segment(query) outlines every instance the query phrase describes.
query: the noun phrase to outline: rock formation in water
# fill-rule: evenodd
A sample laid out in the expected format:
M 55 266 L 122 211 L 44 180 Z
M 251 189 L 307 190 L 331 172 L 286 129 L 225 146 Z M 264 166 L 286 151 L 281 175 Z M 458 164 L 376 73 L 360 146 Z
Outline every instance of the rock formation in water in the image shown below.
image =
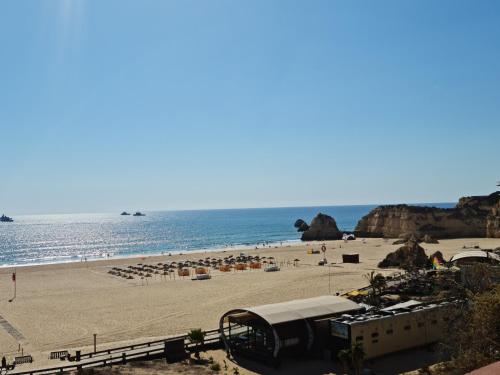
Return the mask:
M 309 225 L 303 220 L 302 219 L 298 219 L 295 223 L 294 226 L 297 230 L 299 232 L 303 232 L 309 229 Z
M 424 239 L 426 235 L 435 239 L 467 237 L 491 237 L 500 238 L 500 192 L 496 192 L 487 196 L 462 197 L 454 208 L 447 209 L 441 208 L 404 205 L 387 205 L 377 207 L 359 221 L 355 230 L 356 235 L 362 237 L 370 237 L 407 238 L 412 235 L 420 239 Z
M 342 232 L 338 228 L 335 220 L 330 216 L 320 213 L 311 221 L 308 229 L 303 232 L 301 239 L 304 241 L 314 241 L 337 240 L 342 238 Z

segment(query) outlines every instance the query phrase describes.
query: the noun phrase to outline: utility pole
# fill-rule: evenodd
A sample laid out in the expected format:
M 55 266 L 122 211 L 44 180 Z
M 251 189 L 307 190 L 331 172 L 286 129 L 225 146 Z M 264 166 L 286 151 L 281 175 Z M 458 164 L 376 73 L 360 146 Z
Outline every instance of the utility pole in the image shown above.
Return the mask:
M 329 282 L 329 295 L 333 294 L 331 292 L 331 265 L 328 264 Z
M 96 349 L 97 339 L 96 341 L 97 334 L 95 333 L 93 334 L 94 342 L 94 352 L 95 354 L 97 350 Z

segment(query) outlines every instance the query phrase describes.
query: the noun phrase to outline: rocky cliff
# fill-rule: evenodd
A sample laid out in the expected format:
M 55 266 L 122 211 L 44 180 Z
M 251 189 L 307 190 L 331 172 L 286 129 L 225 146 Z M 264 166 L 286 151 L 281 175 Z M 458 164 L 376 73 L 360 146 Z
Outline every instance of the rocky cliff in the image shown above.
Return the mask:
M 500 199 L 495 206 L 492 209 L 487 217 L 486 230 L 486 236 L 489 237 L 496 238 L 500 238 Z
M 307 229 L 308 230 L 303 231 L 301 239 L 304 241 L 314 241 L 337 240 L 342 238 L 342 232 L 340 232 L 338 228 L 335 220 L 330 216 L 320 213 L 311 221 L 311 223 Z M 299 224 L 306 223 L 302 221 L 303 222 Z
M 427 207 L 403 205 L 387 205 L 377 207 L 359 221 L 355 230 L 356 235 L 364 237 L 388 237 L 393 238 L 414 235 L 418 237 L 429 235 L 435 238 L 482 237 L 495 237 L 500 238 L 500 191 L 486 196 L 462 197 L 454 208 L 447 209 L 432 207 Z

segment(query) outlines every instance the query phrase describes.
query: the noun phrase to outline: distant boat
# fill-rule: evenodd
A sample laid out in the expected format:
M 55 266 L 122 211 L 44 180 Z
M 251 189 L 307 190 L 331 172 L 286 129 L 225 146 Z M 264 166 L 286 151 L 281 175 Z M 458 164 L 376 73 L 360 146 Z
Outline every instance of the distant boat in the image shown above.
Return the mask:
M 0 222 L 12 222 L 15 221 L 11 218 L 7 216 L 3 215 L 0 218 Z
M 131 214 L 125 211 L 124 210 L 121 214 L 123 216 L 127 216 Z
M 146 215 L 138 211 L 139 212 L 136 212 L 132 215 L 135 216 L 146 216 Z

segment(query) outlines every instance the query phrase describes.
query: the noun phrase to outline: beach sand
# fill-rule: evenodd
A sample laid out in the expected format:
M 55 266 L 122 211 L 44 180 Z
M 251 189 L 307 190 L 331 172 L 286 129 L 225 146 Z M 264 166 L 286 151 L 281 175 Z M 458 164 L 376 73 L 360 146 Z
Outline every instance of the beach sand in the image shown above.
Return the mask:
M 208 256 L 217 258 L 240 253 L 241 250 L 201 253 L 133 259 L 114 259 L 90 262 L 23 267 L 17 267 L 17 298 L 12 303 L 7 302 L 13 295 L 12 268 L 0 269 L 0 315 L 7 323 L 0 324 L 0 350 L 12 360 L 20 342 L 24 352 L 34 355 L 36 367 L 58 363 L 46 360 L 50 351 L 64 349 L 89 351 L 93 343 L 93 334 L 97 333 L 98 349 L 184 333 L 192 328 L 214 329 L 218 327 L 220 316 L 229 309 L 324 295 L 329 293 L 344 292 L 366 285 L 364 274 L 377 269 L 376 265 L 389 252 L 399 247 L 381 239 L 367 239 L 365 244 L 359 239 L 346 244 L 342 241 L 328 241 L 326 256 L 329 262 L 335 262 L 332 267 L 316 266 L 322 255 L 307 255 L 307 248 L 320 249 L 320 243 L 304 243 L 254 250 L 245 250 L 246 254 L 275 257 L 277 262 L 300 259 L 298 267 L 286 266 L 279 272 L 266 273 L 260 270 L 227 273 L 213 272 L 211 280 L 193 281 L 188 278 L 172 280 L 158 277 L 149 279 L 147 286 L 141 279 L 127 280 L 109 275 L 107 271 L 114 266 L 123 266 L 204 258 Z M 439 249 L 448 258 L 461 251 L 463 246 L 487 248 L 500 247 L 500 239 L 444 239 L 438 244 L 422 244 L 428 255 Z M 341 253 L 359 252 L 361 264 L 341 264 Z M 381 273 L 389 274 L 397 270 L 387 269 Z

